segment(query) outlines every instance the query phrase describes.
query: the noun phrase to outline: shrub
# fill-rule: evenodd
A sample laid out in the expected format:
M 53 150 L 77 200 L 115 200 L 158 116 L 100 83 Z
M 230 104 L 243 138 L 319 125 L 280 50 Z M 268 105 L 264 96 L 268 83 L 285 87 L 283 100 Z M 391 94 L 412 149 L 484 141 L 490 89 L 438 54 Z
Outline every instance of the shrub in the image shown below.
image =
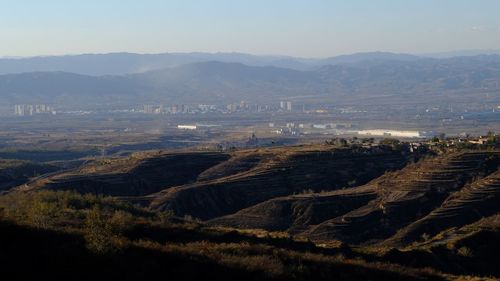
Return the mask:
M 157 213 L 157 217 L 160 223 L 162 224 L 166 224 L 170 223 L 171 219 L 174 217 L 174 212 L 170 210 L 168 211 L 162 211 Z
M 132 214 L 129 213 L 121 210 L 116 210 L 113 214 L 109 220 L 109 223 L 111 227 L 113 232 L 117 234 L 122 234 L 133 227 L 135 220 Z
M 472 257 L 473 255 L 472 250 L 469 248 L 464 246 L 460 248 L 457 251 L 458 255 L 465 257 Z
M 114 247 L 113 240 L 114 234 L 112 230 L 112 226 L 107 222 L 98 205 L 95 205 L 88 213 L 86 217 L 84 228 L 84 234 L 87 244 L 87 248 L 92 251 L 98 254 L 108 254 L 113 252 L 117 249 Z
M 427 241 L 431 238 L 429 234 L 425 233 L 424 232 L 421 236 L 422 241 L 426 242 Z
M 34 200 L 31 205 L 27 211 L 27 218 L 29 223 L 33 226 L 39 228 L 48 228 L 53 225 L 55 217 L 57 217 L 58 209 L 56 204 L 52 202 L 48 202 L 41 200 L 39 197 L 38 200 Z

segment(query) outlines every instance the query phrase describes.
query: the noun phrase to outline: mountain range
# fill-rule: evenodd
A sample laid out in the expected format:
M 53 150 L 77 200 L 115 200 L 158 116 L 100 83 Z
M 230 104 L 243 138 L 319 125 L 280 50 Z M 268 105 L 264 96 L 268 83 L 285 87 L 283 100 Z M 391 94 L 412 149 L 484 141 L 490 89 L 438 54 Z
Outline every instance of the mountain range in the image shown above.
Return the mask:
M 369 60 L 394 60 L 409 61 L 418 59 L 418 56 L 406 54 L 397 54 L 385 52 L 367 52 L 321 59 L 298 58 L 286 56 L 261 56 L 239 53 L 173 53 L 151 54 L 120 53 L 71 55 L 63 56 L 47 56 L 20 58 L 0 58 L 0 74 L 6 74 L 30 72 L 46 72 L 61 71 L 93 76 L 112 75 L 121 75 L 139 73 L 173 67 L 193 63 L 215 61 L 231 63 L 240 63 L 252 66 L 271 66 L 301 70 L 311 70 L 324 65 L 359 62 Z
M 203 103 L 236 102 L 242 100 L 264 102 L 303 96 L 307 96 L 327 102 L 334 99 L 338 101 L 365 101 L 382 97 L 427 100 L 440 99 L 447 93 L 457 93 L 450 102 L 466 101 L 486 91 L 497 101 L 500 88 L 500 55 L 485 55 L 456 57 L 439 59 L 379 52 L 375 53 L 364 53 L 319 60 L 296 59 L 289 57 L 264 57 L 242 54 L 170 54 L 148 55 L 126 54 L 87 55 L 22 59 L 0 59 L 0 103 L 7 104 L 37 102 L 68 105 L 76 104 L 81 105 L 104 104 L 138 104 L 150 102 L 166 103 L 170 102 Z

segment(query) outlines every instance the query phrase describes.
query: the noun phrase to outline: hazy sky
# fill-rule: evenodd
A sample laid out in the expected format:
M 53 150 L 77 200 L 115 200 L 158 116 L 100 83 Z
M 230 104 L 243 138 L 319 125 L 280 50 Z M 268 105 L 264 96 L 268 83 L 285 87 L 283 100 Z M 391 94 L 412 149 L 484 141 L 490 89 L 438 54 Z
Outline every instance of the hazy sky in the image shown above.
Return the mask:
M 324 57 L 363 51 L 383 51 L 423 53 L 469 49 L 500 49 L 500 0 L 292 0 L 57 0 L 0 0 L 0 56 L 20 56 L 116 52 L 121 51 L 147 53 L 200 51 L 207 52 L 243 52 L 257 54 L 278 54 L 309 57 Z

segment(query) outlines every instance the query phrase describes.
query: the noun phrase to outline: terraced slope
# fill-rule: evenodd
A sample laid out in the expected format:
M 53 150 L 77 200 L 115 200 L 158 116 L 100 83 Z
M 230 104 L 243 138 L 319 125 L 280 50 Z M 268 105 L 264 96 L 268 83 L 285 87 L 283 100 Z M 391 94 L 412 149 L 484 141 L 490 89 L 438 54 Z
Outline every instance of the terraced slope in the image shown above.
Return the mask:
M 339 239 L 354 243 L 366 242 L 372 240 L 386 239 L 395 234 L 397 230 L 415 221 L 424 217 L 440 206 L 452 192 L 458 191 L 469 182 L 488 175 L 498 168 L 500 152 L 462 152 L 438 157 L 409 166 L 398 172 L 381 178 L 371 183 L 365 188 L 372 188 L 378 195 L 376 199 L 361 207 L 313 227 L 307 234 L 314 239 Z
M 500 276 L 500 257 L 498 254 L 500 251 L 500 213 L 483 218 L 473 223 L 460 227 L 449 228 L 435 236 L 428 235 L 406 246 L 401 250 L 393 249 L 382 256 L 384 260 L 395 262 L 400 264 L 423 268 L 426 267 L 432 267 L 441 271 L 458 275 L 465 274 L 479 276 L 490 276 L 484 280 L 497 280 Z
M 386 150 L 363 150 L 339 149 L 326 146 L 300 146 L 295 147 L 264 149 L 244 152 L 246 159 L 251 159 L 251 164 L 247 162 L 244 169 L 227 169 L 226 164 L 242 162 L 236 159 L 212 168 L 201 176 L 207 180 L 175 187 L 155 195 L 150 207 L 163 210 L 172 210 L 175 214 L 180 216 L 189 215 L 206 220 L 234 213 L 240 210 L 277 197 L 286 196 L 306 190 L 321 191 L 335 190 L 341 187 L 359 185 L 367 182 L 389 170 L 393 170 L 401 168 L 413 157 L 398 151 Z M 263 159 L 257 163 L 253 159 L 257 157 Z
M 214 180 L 218 178 L 222 178 L 244 172 L 254 168 L 260 164 L 269 164 L 270 160 L 271 162 L 275 156 L 272 152 L 264 150 L 250 150 L 248 151 L 239 151 L 233 154 L 231 158 L 223 162 L 208 169 L 199 175 L 198 180 L 201 181 Z
M 453 214 L 455 220 L 450 220 L 449 225 L 460 226 L 473 221 L 479 216 L 492 214 L 498 211 L 498 207 L 490 207 L 491 203 L 495 205 L 498 180 L 499 152 L 462 152 L 443 155 L 425 160 L 409 165 L 400 171 L 387 173 L 365 185 L 336 191 L 288 196 L 271 199 L 256 205 L 241 210 L 236 213 L 212 219 L 210 224 L 244 228 L 257 228 L 276 231 L 286 231 L 296 234 L 304 235 L 317 240 L 339 239 L 349 242 L 359 243 L 371 240 L 383 240 L 393 235 L 397 231 L 430 214 L 440 214 L 440 205 L 449 206 L 448 212 L 454 213 L 458 205 L 467 202 L 468 207 L 462 207 L 464 214 L 458 212 Z M 459 224 L 463 216 L 470 216 L 470 220 L 465 219 Z M 472 185 L 468 183 L 480 179 Z M 416 233 L 415 238 L 423 233 Z
M 442 205 L 434 210 L 428 215 L 405 228 L 392 238 L 392 242 L 398 243 L 408 243 L 420 239 L 424 234 L 433 236 L 448 228 L 455 227 L 460 227 L 477 221 L 500 212 L 500 171 L 498 171 L 480 180 L 476 181 L 451 195 Z
M 156 153 L 150 153 L 129 158 L 109 160 L 101 160 L 78 169 L 43 178 L 19 189 L 26 190 L 41 189 L 64 190 L 74 190 L 79 192 L 115 196 L 140 196 L 154 193 L 169 187 L 196 181 L 198 176 L 205 170 L 230 158 L 229 154 L 206 152 L 183 152 L 162 154 Z
M 272 199 L 240 211 L 235 214 L 213 219 L 209 224 L 227 226 L 239 228 L 260 229 L 265 229 L 271 231 L 287 231 L 291 233 L 299 233 L 305 230 L 311 226 L 339 216 L 362 206 L 366 204 L 377 197 L 377 195 L 374 189 L 366 188 L 353 188 L 350 189 L 319 193 L 295 195 Z

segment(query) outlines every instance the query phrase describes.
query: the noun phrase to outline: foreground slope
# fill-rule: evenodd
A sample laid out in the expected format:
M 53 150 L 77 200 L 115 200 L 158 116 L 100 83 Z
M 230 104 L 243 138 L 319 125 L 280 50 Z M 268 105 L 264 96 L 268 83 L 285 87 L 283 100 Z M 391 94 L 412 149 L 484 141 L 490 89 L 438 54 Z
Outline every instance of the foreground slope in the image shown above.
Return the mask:
M 343 280 L 364 280 L 453 279 L 460 275 L 500 277 L 498 251 L 500 247 L 500 152 L 492 147 L 463 150 L 441 146 L 432 151 L 411 152 L 404 145 L 363 148 L 358 146 L 340 147 L 325 144 L 236 150 L 228 152 L 202 151 L 152 151 L 121 158 L 97 159 L 78 168 L 45 174 L 0 196 L 0 259 L 5 275 L 20 270 L 16 265 L 28 265 L 39 273 L 46 269 L 53 275 L 53 262 L 77 272 L 83 265 L 91 265 L 92 270 L 86 269 L 80 276 L 86 277 L 100 272 L 111 278 L 117 274 L 123 279 L 160 274 L 179 280 L 208 278 L 251 280 L 328 280 L 334 277 Z M 142 202 L 143 208 L 129 203 Z M 67 278 L 66 271 L 60 271 L 60 276 Z M 198 267 L 201 273 L 189 272 Z
M 338 248 L 324 249 L 306 241 L 300 241 L 270 233 L 261 237 L 255 234 L 207 227 L 195 222 L 167 216 L 163 213 L 155 212 L 125 204 L 108 197 L 84 196 L 70 192 L 41 191 L 36 193 L 12 193 L 0 197 L 0 275 L 9 280 L 35 280 L 47 278 L 51 280 L 94 280 L 98 277 L 113 280 L 134 280 L 155 279 L 163 275 L 169 280 L 328 280 L 332 278 L 338 280 L 409 280 L 445 280 L 445 275 L 431 270 L 415 270 L 395 264 L 365 261 L 362 255 L 351 252 L 348 248 Z

